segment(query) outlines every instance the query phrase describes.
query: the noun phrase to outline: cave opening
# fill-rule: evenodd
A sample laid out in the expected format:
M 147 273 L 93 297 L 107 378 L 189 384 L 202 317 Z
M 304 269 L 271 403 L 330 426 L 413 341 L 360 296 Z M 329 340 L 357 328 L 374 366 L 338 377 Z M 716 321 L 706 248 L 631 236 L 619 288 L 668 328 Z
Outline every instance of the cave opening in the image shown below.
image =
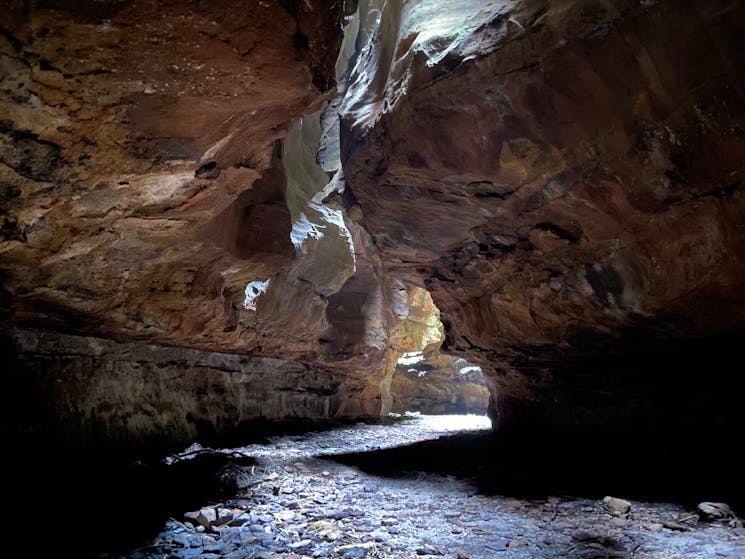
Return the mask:
M 440 313 L 429 292 L 422 288 L 417 287 L 409 290 L 408 314 L 393 337 L 393 348 L 399 352 L 390 386 L 391 414 L 421 413 L 431 415 L 468 415 L 485 416 L 488 406 L 489 394 L 481 368 L 460 357 L 453 357 L 442 352 L 441 348 L 445 338 L 445 332 Z

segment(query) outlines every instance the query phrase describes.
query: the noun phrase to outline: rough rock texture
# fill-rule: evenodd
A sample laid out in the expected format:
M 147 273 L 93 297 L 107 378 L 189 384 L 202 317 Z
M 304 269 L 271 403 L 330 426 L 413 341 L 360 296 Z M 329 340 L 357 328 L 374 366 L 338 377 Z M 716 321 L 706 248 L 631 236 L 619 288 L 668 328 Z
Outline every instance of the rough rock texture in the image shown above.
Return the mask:
M 595 0 L 534 0 L 463 2 L 368 2 L 374 8 L 361 25 L 372 38 L 359 57 L 342 108 L 342 154 L 352 214 L 372 236 L 389 273 L 428 289 L 442 313 L 448 352 L 483 366 L 492 394 L 491 415 L 502 424 L 510 417 L 554 427 L 590 425 L 613 428 L 742 427 L 735 394 L 742 382 L 745 311 L 745 194 L 741 186 L 745 173 L 745 51 L 741 46 L 745 8 L 743 2 Z
M 153 427 L 164 437 L 191 433 L 183 418 L 196 406 L 214 406 L 208 417 L 216 431 L 226 422 L 251 418 L 377 416 L 389 409 L 388 386 L 397 359 L 388 350 L 387 331 L 407 315 L 406 292 L 388 280 L 366 233 L 320 204 L 313 214 L 307 205 L 330 178 L 315 163 L 320 141 L 319 112 L 335 94 L 336 56 L 341 44 L 342 1 L 212 2 L 104 2 L 82 0 L 74 2 L 16 2 L 0 13 L 0 306 L 5 337 L 18 337 L 14 329 L 41 329 L 71 335 L 69 355 L 61 342 L 38 354 L 23 344 L 7 343 L 8 351 L 17 351 L 24 370 L 33 368 L 42 387 L 63 376 L 72 382 L 67 398 L 55 401 L 50 421 L 71 420 L 71 430 L 101 424 L 110 436 L 132 437 Z M 236 388 L 203 363 L 214 352 L 273 358 L 277 378 L 261 386 L 251 383 Z M 162 387 L 170 367 L 158 369 L 161 358 L 128 365 L 118 344 L 138 341 L 172 352 L 184 372 L 175 386 Z M 131 384 L 155 368 L 154 376 L 138 392 L 144 401 L 184 398 L 176 414 L 155 405 L 141 421 L 138 403 L 127 396 Z M 296 243 L 301 214 L 313 220 L 314 235 Z M 77 356 L 76 346 L 104 348 L 94 358 Z M 294 389 L 316 391 L 317 400 L 289 396 Z M 111 390 L 85 392 L 98 383 L 109 383 Z M 225 389 L 233 395 L 219 403 Z
M 260 315 L 242 308 L 243 290 L 250 281 L 271 276 L 290 264 L 294 254 L 289 239 L 291 224 L 275 147 L 296 119 L 320 104 L 322 91 L 314 85 L 334 82 L 327 60 L 338 48 L 339 3 L 297 3 L 296 9 L 285 9 L 279 2 L 251 3 L 224 1 L 197 6 L 186 2 L 43 3 L 43 7 L 4 11 L 0 19 L 2 64 L 0 176 L 3 186 L 2 266 L 4 293 L 14 322 L 53 325 L 65 330 L 141 338 L 217 350 L 252 350 L 284 340 L 261 340 Z
M 391 407 L 390 382 L 401 353 L 434 349 L 443 337 L 431 309 L 441 309 L 446 352 L 484 368 L 491 393 L 491 415 L 503 426 L 509 418 L 562 426 L 686 428 L 742 426 L 738 399 L 745 360 L 745 232 L 742 182 L 745 165 L 744 4 L 738 1 L 532 0 L 364 0 L 341 42 L 342 1 L 234 2 L 14 1 L 0 15 L 0 336 L 36 328 L 101 341 L 113 354 L 99 356 L 102 369 L 123 365 L 117 343 L 131 343 L 283 360 L 276 367 L 335 379 L 330 416 L 384 415 Z M 44 364 L 48 379 L 74 355 L 52 360 L 23 348 L 19 361 Z M 186 366 L 203 369 L 202 353 L 187 353 Z M 182 421 L 163 431 L 186 432 Z

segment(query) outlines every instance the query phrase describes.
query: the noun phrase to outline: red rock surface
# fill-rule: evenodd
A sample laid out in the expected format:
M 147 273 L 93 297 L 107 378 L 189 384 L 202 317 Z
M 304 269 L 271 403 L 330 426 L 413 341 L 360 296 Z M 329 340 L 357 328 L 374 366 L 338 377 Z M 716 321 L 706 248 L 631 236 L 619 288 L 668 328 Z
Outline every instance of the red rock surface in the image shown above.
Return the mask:
M 745 11 L 742 2 L 528 1 L 452 2 L 444 7 L 390 3 L 382 15 L 371 47 L 363 54 L 343 107 L 342 145 L 347 184 L 353 193 L 359 222 L 373 237 L 389 272 L 428 289 L 444 317 L 447 351 L 483 366 L 493 395 L 492 416 L 502 420 L 521 403 L 559 406 L 572 422 L 583 422 L 582 413 L 612 392 L 614 399 L 602 421 L 620 422 L 632 399 L 653 393 L 660 403 L 675 401 L 680 389 L 689 405 L 685 414 L 703 415 L 728 405 L 705 403 L 698 408 L 692 393 L 721 390 L 699 378 L 702 357 L 716 378 L 736 379 L 745 312 L 745 195 L 741 187 L 745 172 L 745 51 L 740 47 Z M 619 364 L 616 355 L 639 356 Z
M 137 437 L 149 429 L 183 438 L 190 397 L 207 394 L 215 409 L 201 414 L 214 423 L 219 416 L 279 418 L 377 415 L 385 411 L 385 390 L 394 365 L 387 357 L 386 329 L 393 318 L 389 295 L 378 279 L 383 270 L 373 250 L 367 257 L 362 231 L 357 244 L 358 274 L 345 286 L 352 270 L 346 239 L 340 243 L 350 264 L 340 264 L 336 252 L 305 246 L 320 263 L 297 252 L 289 238 L 295 216 L 285 169 L 301 156 L 282 144 L 301 117 L 319 110 L 335 91 L 334 64 L 341 40 L 341 2 L 225 2 L 67 2 L 15 3 L 0 13 L 0 270 L 3 329 L 26 372 L 29 363 L 43 385 L 57 373 L 71 383 L 62 400 L 41 388 L 41 406 L 49 406 L 53 417 L 70 419 L 71 428 Z M 149 343 L 157 353 L 172 350 L 179 368 L 193 370 L 172 387 L 154 380 L 143 393 L 145 399 L 178 400 L 193 389 L 175 415 L 155 406 L 143 411 L 130 399 L 128 374 L 139 375 L 122 357 L 121 343 Z M 205 356 L 190 350 L 246 355 L 279 359 L 275 379 L 260 386 L 227 389 L 241 397 L 220 399 L 222 382 L 208 369 L 208 390 L 198 378 Z M 244 307 L 246 284 L 273 279 L 253 310 Z M 103 347 L 89 358 L 75 348 Z M 299 391 L 279 389 L 275 382 L 295 384 Z M 109 372 L 97 380 L 86 367 Z M 243 375 L 252 375 L 251 366 L 236 365 Z M 331 294 L 336 306 L 326 314 Z M 103 381 L 110 390 L 92 389 Z M 159 376 L 173 367 L 161 364 Z M 39 330 L 62 332 L 62 338 Z
M 186 2 L 48 3 L 30 10 L 5 10 L 0 17 L 3 72 L 2 122 L 3 241 L 1 245 L 5 295 L 15 322 L 58 326 L 64 330 L 152 340 L 207 349 L 247 351 L 266 343 L 257 331 L 258 315 L 240 308 L 247 282 L 269 276 L 288 266 L 294 256 L 289 242 L 290 218 L 283 201 L 284 184 L 273 154 L 295 119 L 317 107 L 334 78 L 327 60 L 338 50 L 340 7 L 305 2 L 291 11 L 274 2 L 245 4 L 226 1 L 195 6 Z

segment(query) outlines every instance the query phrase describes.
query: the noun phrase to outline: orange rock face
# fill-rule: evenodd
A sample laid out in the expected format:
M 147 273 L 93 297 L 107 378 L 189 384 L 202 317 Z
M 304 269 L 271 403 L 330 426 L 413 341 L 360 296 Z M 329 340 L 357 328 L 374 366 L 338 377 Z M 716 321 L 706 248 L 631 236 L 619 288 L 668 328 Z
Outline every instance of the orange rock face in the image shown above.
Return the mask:
M 340 10 L 307 2 L 291 11 L 274 2 L 243 4 L 225 1 L 197 7 L 183 2 L 106 3 L 47 3 L 44 8 L 9 10 L 2 13 L 2 127 L 3 241 L 1 246 L 5 294 L 16 322 L 49 325 L 75 332 L 87 332 L 214 349 L 246 351 L 261 345 L 255 326 L 256 314 L 242 310 L 243 290 L 250 281 L 271 276 L 291 263 L 290 218 L 284 203 L 284 184 L 273 153 L 295 119 L 317 107 L 334 78 L 328 60 L 338 50 Z

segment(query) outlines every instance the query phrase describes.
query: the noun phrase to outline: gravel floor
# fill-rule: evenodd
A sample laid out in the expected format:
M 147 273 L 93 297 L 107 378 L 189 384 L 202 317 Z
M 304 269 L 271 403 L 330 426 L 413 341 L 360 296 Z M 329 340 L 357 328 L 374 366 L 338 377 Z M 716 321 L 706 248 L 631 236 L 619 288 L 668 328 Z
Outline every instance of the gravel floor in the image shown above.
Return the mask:
M 555 558 L 589 559 L 612 558 L 673 559 L 745 559 L 745 532 L 734 516 L 715 522 L 701 522 L 695 512 L 673 504 L 630 501 L 629 512 L 611 512 L 603 501 L 555 496 L 528 500 L 485 494 L 468 479 L 412 469 L 408 463 L 394 475 L 376 475 L 345 463 L 344 457 L 352 454 L 389 459 L 382 451 L 435 439 L 447 450 L 450 438 L 467 436 L 489 427 L 486 418 L 474 416 L 413 416 L 392 425 L 359 424 L 320 432 L 272 438 L 269 444 L 219 450 L 232 456 L 250 456 L 256 461 L 253 465 L 228 465 L 221 474 L 235 484 L 234 495 L 168 521 L 156 539 L 121 556 L 129 559 L 211 557 L 271 559 L 331 558 L 341 559 L 438 557 L 482 559 Z M 168 458 L 171 462 L 201 455 L 199 447 L 193 447 L 183 454 Z M 384 464 L 387 472 L 396 471 L 395 464 Z

